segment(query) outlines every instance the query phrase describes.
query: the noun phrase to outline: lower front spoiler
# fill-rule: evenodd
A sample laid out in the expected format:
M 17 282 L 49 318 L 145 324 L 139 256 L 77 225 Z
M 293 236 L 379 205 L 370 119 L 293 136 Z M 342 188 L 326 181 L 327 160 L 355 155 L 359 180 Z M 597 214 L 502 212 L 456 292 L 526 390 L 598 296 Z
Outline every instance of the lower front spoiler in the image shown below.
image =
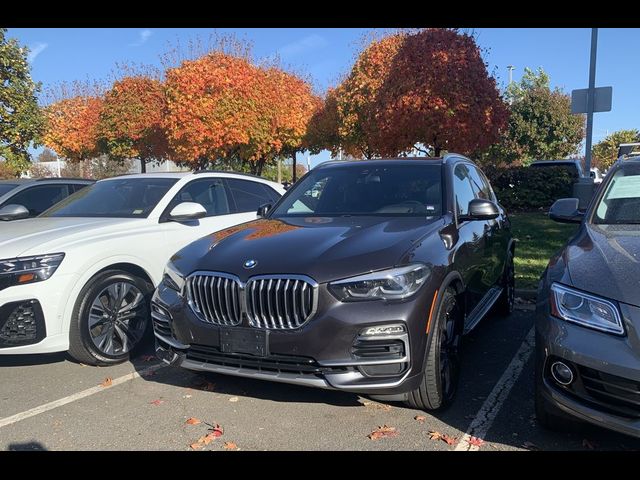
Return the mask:
M 592 408 L 585 404 L 569 396 L 558 391 L 552 387 L 544 379 L 544 386 L 542 393 L 546 400 L 565 413 L 575 418 L 591 424 L 637 438 L 640 438 L 640 419 L 627 418 Z
M 409 392 L 416 389 L 420 385 L 421 375 L 409 376 L 410 370 L 398 378 L 374 380 L 364 375 L 355 367 L 340 373 L 308 374 L 301 374 L 273 371 L 262 371 L 257 369 L 213 364 L 192 359 L 187 357 L 186 350 L 188 346 L 184 345 L 184 350 L 178 349 L 176 344 L 170 345 L 166 343 L 167 338 L 156 335 L 156 355 L 163 361 L 168 364 L 196 371 L 216 373 L 247 378 L 305 386 L 367 395 L 387 401 L 401 401 L 406 399 Z

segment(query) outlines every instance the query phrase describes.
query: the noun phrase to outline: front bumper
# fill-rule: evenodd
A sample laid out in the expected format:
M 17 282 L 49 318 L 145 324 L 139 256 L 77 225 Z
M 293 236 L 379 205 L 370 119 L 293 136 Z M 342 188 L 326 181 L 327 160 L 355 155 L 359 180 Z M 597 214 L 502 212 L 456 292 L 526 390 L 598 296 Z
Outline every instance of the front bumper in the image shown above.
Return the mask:
M 58 272 L 49 279 L 45 281 L 19 286 L 13 286 L 0 291 L 0 355 L 48 353 L 52 352 L 67 351 L 69 344 L 68 333 L 63 331 L 64 317 L 68 299 L 70 286 L 74 283 L 75 275 L 62 275 Z
M 587 422 L 625 434 L 640 438 L 640 354 L 638 334 L 640 323 L 640 308 L 622 304 L 620 306 L 625 325 L 626 336 L 611 335 L 566 322 L 550 315 L 547 300 L 539 302 L 536 317 L 536 343 L 539 381 L 542 395 L 549 403 L 567 414 Z M 551 365 L 558 360 L 571 368 L 574 380 L 568 385 L 562 385 L 551 375 Z
M 268 351 L 261 355 L 222 351 L 220 331 L 242 328 L 247 332 L 261 330 L 249 326 L 245 318 L 238 327 L 222 327 L 199 320 L 183 299 L 173 290 L 161 284 L 154 294 L 152 304 L 157 355 L 167 363 L 190 369 L 372 395 L 381 398 L 400 400 L 405 398 L 407 393 L 418 388 L 422 378 L 424 353 L 427 339 L 425 328 L 433 293 L 426 288 L 408 302 L 386 304 L 381 302 L 344 303 L 337 300 L 321 286 L 319 290 L 318 310 L 314 317 L 297 330 L 268 330 Z M 367 338 L 360 334 L 367 327 L 383 324 L 403 324 L 406 330 L 401 334 Z

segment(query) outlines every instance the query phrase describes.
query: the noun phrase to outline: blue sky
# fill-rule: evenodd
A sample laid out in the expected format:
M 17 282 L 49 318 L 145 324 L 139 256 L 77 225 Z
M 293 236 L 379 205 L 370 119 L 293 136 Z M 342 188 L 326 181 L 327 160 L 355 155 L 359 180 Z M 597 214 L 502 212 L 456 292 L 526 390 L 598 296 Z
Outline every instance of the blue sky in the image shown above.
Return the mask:
M 160 66 L 160 55 L 178 42 L 185 44 L 191 39 L 200 38 L 206 41 L 213 29 L 140 29 L 9 29 L 8 34 L 31 48 L 32 77 L 46 86 L 63 81 L 108 78 L 117 62 L 132 62 Z M 552 84 L 567 91 L 588 86 L 590 29 L 584 28 L 576 29 L 478 28 L 474 30 L 479 46 L 488 50 L 485 56 L 491 72 L 495 72 L 502 87 L 508 82 L 507 65 L 515 65 L 514 80 L 518 80 L 526 67 L 534 68 L 543 67 L 550 76 Z M 231 32 L 252 42 L 255 58 L 265 58 L 278 54 L 284 63 L 309 74 L 320 91 L 335 83 L 348 71 L 359 48 L 361 38 L 370 30 L 362 29 L 314 29 L 217 29 L 221 33 Z M 639 128 L 638 113 L 640 109 L 637 80 L 640 69 L 640 29 L 599 29 L 596 86 L 613 86 L 613 104 L 611 112 L 594 115 L 594 143 L 609 133 L 622 128 Z M 329 157 L 325 153 L 312 158 L 312 165 Z

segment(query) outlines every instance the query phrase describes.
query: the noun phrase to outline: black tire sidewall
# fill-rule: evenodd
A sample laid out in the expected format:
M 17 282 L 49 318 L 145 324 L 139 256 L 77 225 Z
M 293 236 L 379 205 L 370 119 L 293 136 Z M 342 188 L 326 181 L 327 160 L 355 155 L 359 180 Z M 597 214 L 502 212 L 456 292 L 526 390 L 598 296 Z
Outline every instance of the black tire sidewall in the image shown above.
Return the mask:
M 150 321 L 150 299 L 153 292 L 152 285 L 143 279 L 126 271 L 116 270 L 109 270 L 98 275 L 88 282 L 80 294 L 76 303 L 72 320 L 79 331 L 83 349 L 100 364 L 116 364 L 127 360 L 144 342 L 144 338 L 148 336 Z M 143 338 L 129 352 L 118 355 L 108 355 L 100 352 L 94 344 L 89 332 L 88 323 L 89 310 L 97 294 L 109 285 L 119 281 L 125 281 L 132 284 L 142 292 L 145 297 L 145 313 L 146 323 Z

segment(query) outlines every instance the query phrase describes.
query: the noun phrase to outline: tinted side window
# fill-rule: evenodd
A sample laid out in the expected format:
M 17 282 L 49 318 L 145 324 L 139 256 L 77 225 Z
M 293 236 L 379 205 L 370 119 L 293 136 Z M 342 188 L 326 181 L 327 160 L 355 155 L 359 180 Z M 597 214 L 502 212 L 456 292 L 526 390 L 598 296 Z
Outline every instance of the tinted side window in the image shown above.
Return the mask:
M 72 184 L 68 186 L 73 190 L 73 194 L 74 193 L 90 185 L 88 184 Z
M 186 185 L 174 198 L 170 204 L 167 211 L 169 211 L 178 204 L 184 202 L 193 202 L 201 204 L 207 211 L 207 217 L 232 213 L 223 180 L 219 178 L 207 178 L 205 179 L 195 180 Z
M 236 179 L 226 179 L 235 202 L 236 208 L 236 212 L 249 212 L 256 211 L 260 205 L 273 202 L 271 197 L 261 183 L 251 181 Z
M 453 179 L 454 187 L 454 192 L 456 203 L 457 213 L 459 216 L 468 214 L 468 203 L 476 197 L 472 185 L 470 177 L 470 167 L 464 164 L 459 164 L 455 166 Z
M 7 204 L 17 204 L 25 206 L 29 210 L 30 216 L 36 216 L 42 213 L 49 208 L 60 201 L 69 196 L 69 190 L 67 185 L 63 184 L 57 184 L 55 185 L 44 185 L 31 187 L 18 193 L 14 196 L 10 198 Z
M 475 194 L 475 198 L 484 199 L 488 200 L 495 201 L 495 197 L 492 190 L 490 185 L 484 174 L 475 167 L 469 167 L 470 178 L 474 189 Z

